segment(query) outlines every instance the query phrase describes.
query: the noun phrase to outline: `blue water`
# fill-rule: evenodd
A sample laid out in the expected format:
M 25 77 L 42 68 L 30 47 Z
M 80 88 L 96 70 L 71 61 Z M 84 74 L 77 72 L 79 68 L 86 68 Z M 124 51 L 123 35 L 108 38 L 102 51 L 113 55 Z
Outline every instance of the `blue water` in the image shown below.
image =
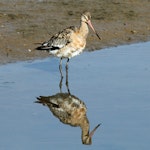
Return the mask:
M 91 129 L 101 122 L 102 124 L 93 137 L 93 142 L 91 146 L 82 145 L 81 138 L 81 131 L 79 127 L 73 127 L 63 124 L 56 118 L 52 114 L 47 107 L 34 103 L 34 102 L 38 96 L 49 96 L 60 92 L 59 86 L 60 76 L 58 68 L 59 63 L 59 59 L 55 58 L 49 58 L 41 60 L 30 61 L 14 63 L 0 66 L 0 150 L 34 150 L 32 149 L 40 150 L 42 149 L 47 150 L 51 149 L 60 150 L 74 150 L 78 149 L 82 150 L 86 149 L 93 150 L 125 150 L 129 149 L 136 150 L 150 149 L 150 65 L 150 42 L 144 43 L 136 44 L 105 49 L 93 52 L 85 52 L 79 56 L 70 60 L 69 65 L 69 85 L 71 93 L 83 101 L 84 101 L 88 109 L 87 111 L 87 115 L 90 122 Z M 64 81 L 62 91 L 67 92 Z M 64 67 L 66 62 L 64 59 L 63 65 Z M 65 74 L 65 69 L 63 66 L 63 73 Z

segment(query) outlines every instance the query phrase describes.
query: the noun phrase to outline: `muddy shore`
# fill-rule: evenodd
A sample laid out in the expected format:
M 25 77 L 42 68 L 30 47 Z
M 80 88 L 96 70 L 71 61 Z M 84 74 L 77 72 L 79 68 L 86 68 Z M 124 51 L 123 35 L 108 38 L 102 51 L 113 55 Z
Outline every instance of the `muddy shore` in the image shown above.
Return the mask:
M 76 1 L 72 0 L 66 0 L 62 1 L 56 0 L 14 0 L 10 1 L 2 0 L 0 2 L 0 56 L 0 64 L 3 64 L 23 60 L 28 60 L 32 59 L 48 57 L 48 53 L 35 50 L 38 44 L 48 40 L 52 35 L 65 28 L 74 25 L 78 27 L 81 13 L 87 10 L 91 12 L 92 16 L 92 22 L 97 31 L 102 38 L 101 42 L 91 31 L 89 34 L 87 41 L 87 45 L 85 50 L 91 51 L 108 47 L 139 42 L 150 41 L 150 0 L 94 0 L 96 1 L 88 0 L 85 1 L 81 0 Z

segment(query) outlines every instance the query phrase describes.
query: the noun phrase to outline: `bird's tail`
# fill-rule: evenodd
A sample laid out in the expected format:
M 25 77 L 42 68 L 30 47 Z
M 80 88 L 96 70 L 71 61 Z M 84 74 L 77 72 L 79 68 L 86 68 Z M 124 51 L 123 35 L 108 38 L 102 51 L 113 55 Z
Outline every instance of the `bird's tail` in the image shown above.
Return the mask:
M 35 103 L 39 103 L 44 105 L 48 105 L 49 101 L 48 97 L 43 96 L 39 96 L 38 98 L 37 96 L 37 101 L 35 101 Z
M 58 104 L 50 100 L 50 96 L 46 97 L 47 96 L 39 96 L 38 98 L 37 96 L 37 101 L 35 101 L 35 103 L 39 103 L 45 105 L 43 106 L 48 106 L 58 108 L 59 107 Z
M 48 42 L 45 42 L 40 45 L 42 46 L 37 47 L 36 50 L 47 50 L 47 51 L 51 48 L 48 46 Z

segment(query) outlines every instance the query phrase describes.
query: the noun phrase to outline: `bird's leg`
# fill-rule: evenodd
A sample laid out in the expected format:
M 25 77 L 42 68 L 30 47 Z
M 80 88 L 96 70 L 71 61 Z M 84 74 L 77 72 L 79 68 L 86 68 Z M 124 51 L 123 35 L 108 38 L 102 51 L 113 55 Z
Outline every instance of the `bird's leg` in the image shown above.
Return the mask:
M 62 59 L 61 57 L 59 65 L 59 69 L 61 76 L 61 78 L 63 78 L 62 67 Z
M 68 57 L 66 64 L 66 85 L 69 95 L 70 93 L 68 81 L 68 67 L 69 59 Z
M 61 77 L 59 85 L 60 89 L 60 93 L 62 90 L 62 83 L 63 79 L 62 66 L 62 57 L 60 60 L 59 69 Z

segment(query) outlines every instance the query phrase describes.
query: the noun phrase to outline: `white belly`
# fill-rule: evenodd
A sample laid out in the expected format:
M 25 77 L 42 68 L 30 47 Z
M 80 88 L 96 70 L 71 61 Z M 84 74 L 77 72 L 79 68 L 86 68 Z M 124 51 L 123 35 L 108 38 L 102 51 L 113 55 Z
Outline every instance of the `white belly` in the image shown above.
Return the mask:
M 55 50 L 48 52 L 51 54 L 57 57 L 59 57 L 62 58 L 60 57 L 65 58 L 71 58 L 75 56 L 80 54 L 83 50 L 83 48 L 77 50 L 68 48 L 63 49 Z

